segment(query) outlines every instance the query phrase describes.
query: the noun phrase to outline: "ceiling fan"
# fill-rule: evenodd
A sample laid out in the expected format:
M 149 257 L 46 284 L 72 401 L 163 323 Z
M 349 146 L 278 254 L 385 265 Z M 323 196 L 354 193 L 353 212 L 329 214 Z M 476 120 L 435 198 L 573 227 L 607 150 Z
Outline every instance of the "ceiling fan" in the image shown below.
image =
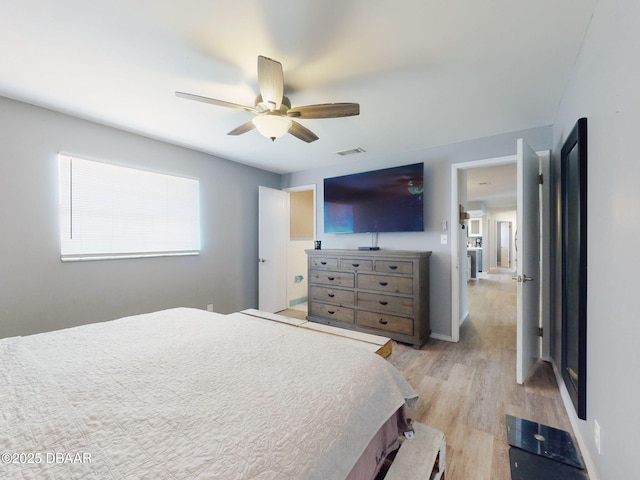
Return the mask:
M 273 141 L 287 133 L 309 143 L 319 139 L 314 133 L 293 119 L 313 119 L 342 117 L 359 115 L 359 103 L 338 103 L 318 104 L 296 107 L 292 108 L 289 100 L 284 94 L 284 77 L 281 63 L 263 56 L 258 56 L 257 68 L 258 82 L 260 93 L 256 99 L 254 107 L 242 105 L 202 96 L 176 91 L 176 96 L 188 99 L 225 107 L 244 110 L 256 114 L 253 119 L 228 132 L 228 135 L 239 135 L 247 132 L 255 128 L 263 135 Z

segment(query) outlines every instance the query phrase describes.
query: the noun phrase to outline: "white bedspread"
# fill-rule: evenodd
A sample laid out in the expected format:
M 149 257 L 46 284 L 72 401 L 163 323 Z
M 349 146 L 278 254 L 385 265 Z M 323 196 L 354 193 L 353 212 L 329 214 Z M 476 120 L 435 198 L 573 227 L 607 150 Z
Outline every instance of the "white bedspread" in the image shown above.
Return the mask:
M 406 401 L 415 401 L 416 394 L 395 368 L 379 356 L 313 332 L 239 315 L 223 316 L 193 309 L 180 308 L 43 334 L 0 340 L 0 478 L 23 479 L 150 479 L 259 479 L 344 479 L 376 431 Z

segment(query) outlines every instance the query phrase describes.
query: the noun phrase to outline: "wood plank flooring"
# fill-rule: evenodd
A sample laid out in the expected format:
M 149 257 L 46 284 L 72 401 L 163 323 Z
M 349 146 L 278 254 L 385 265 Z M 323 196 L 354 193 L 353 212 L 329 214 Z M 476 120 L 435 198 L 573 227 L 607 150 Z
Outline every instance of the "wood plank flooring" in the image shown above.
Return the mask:
M 537 363 L 532 374 L 524 385 L 518 385 L 515 380 L 516 344 L 516 309 L 515 305 L 516 285 L 507 274 L 482 274 L 479 279 L 469 283 L 468 295 L 470 316 L 461 326 L 459 343 L 454 343 L 430 339 L 420 350 L 394 341 L 392 354 L 387 359 L 401 371 L 420 396 L 416 411 L 411 412 L 415 420 L 443 431 L 447 441 L 447 480 L 510 480 L 510 471 L 504 415 L 509 414 L 568 431 L 573 434 L 551 366 L 541 361 Z M 304 312 L 287 310 L 279 313 L 299 318 Z

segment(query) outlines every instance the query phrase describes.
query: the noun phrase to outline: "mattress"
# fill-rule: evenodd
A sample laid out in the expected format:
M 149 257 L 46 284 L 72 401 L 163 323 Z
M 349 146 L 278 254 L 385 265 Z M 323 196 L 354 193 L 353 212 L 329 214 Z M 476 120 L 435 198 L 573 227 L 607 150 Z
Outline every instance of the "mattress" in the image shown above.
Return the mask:
M 381 427 L 403 406 L 413 407 L 418 396 L 394 367 L 377 355 L 312 332 L 241 315 L 221 315 L 194 309 L 179 308 L 42 334 L 0 340 L 0 403 L 3 412 L 0 418 L 0 477 L 20 479 L 257 479 L 345 479 Z

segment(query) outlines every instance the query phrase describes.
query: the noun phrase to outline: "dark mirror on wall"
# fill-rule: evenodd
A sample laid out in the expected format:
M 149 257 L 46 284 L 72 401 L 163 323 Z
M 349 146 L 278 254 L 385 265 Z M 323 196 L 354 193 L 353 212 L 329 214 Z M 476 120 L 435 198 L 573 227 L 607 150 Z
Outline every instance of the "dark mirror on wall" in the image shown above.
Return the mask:
M 586 419 L 586 346 L 587 324 L 586 308 L 587 282 L 587 127 L 587 118 L 580 118 L 564 143 L 561 153 L 562 260 L 562 376 L 579 418 Z

